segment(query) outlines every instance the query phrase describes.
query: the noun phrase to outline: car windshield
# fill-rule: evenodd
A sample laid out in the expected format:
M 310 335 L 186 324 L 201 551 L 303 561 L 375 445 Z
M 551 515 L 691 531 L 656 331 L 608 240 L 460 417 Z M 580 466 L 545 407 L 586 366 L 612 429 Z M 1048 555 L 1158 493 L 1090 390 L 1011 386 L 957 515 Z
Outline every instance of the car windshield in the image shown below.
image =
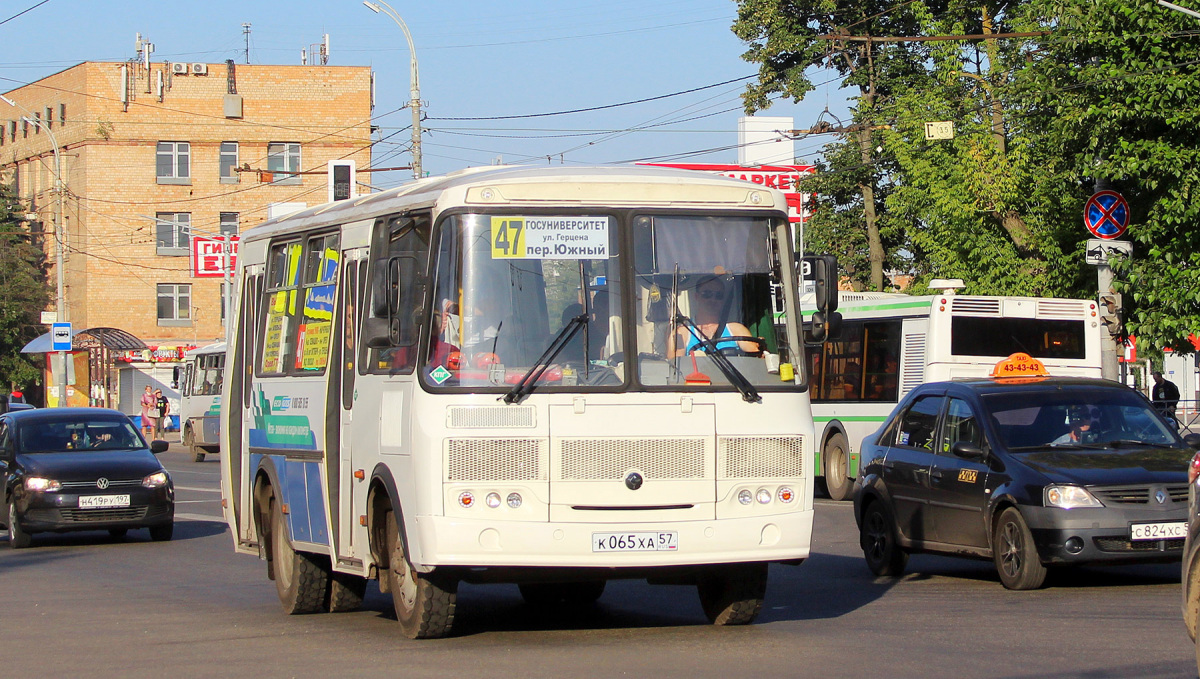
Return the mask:
M 111 450 L 145 448 L 145 443 L 130 422 L 111 419 L 63 419 L 59 420 L 42 420 L 24 423 L 17 429 L 18 449 L 22 452 L 69 452 L 95 450 Z
M 988 395 L 983 399 L 1001 443 L 1011 451 L 1033 450 L 1049 448 L 1101 448 L 1139 445 L 1183 447 L 1176 432 L 1169 427 L 1146 400 L 1131 390 L 1066 387 L 1052 391 L 1033 390 L 1008 392 Z

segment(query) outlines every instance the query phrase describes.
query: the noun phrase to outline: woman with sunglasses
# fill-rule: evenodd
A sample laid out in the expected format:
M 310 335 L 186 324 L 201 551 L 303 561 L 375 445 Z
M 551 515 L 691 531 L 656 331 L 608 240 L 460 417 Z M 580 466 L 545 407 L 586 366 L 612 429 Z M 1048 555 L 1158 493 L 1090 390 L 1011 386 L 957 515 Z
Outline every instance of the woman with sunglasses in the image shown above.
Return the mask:
M 716 342 L 718 349 L 737 348 L 744 352 L 754 354 L 762 350 L 755 342 L 731 340 L 722 338 L 747 337 L 752 336 L 748 328 L 742 323 L 723 320 L 728 311 L 726 300 L 729 293 L 722 279 L 714 274 L 703 278 L 692 291 L 690 296 L 693 322 L 703 337 L 710 338 Z M 675 357 L 706 351 L 700 340 L 684 325 L 680 323 L 668 354 Z

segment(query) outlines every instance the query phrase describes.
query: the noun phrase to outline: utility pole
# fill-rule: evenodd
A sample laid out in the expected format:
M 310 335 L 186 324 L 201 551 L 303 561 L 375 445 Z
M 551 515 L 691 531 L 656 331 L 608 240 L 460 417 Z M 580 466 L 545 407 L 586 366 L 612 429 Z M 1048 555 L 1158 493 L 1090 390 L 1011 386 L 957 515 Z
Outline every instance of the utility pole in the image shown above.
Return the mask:
M 382 0 L 371 1 L 364 0 L 363 4 L 369 9 L 376 13 L 382 13 L 390 17 L 401 29 L 406 39 L 410 52 L 410 107 L 412 111 L 412 166 L 415 179 L 422 179 L 421 127 L 420 110 L 421 104 L 419 86 L 418 64 L 414 46 L 410 31 L 404 21 L 392 7 Z

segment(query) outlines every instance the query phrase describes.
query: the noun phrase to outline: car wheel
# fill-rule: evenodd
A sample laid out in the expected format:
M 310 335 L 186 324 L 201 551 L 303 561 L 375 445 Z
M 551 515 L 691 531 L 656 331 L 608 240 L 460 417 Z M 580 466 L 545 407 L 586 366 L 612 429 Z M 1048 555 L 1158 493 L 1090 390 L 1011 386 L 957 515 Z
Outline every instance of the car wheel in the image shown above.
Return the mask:
M 317 563 L 315 555 L 295 551 L 291 545 L 286 522 L 279 503 L 273 495 L 269 500 L 271 521 L 270 540 L 274 578 L 278 595 L 285 613 L 290 615 L 319 612 L 325 603 L 327 588 L 328 572 Z
M 168 524 L 153 526 L 149 528 L 150 537 L 154 541 L 170 541 L 173 536 L 173 522 Z
M 847 440 L 843 434 L 837 433 L 830 437 L 822 451 L 823 470 L 827 492 L 832 500 L 841 501 L 850 497 L 853 486 L 853 480 L 849 475 L 849 454 Z
M 395 511 L 388 511 L 385 522 L 386 529 L 385 548 L 390 563 L 384 576 L 388 579 L 387 586 L 393 600 L 394 609 L 403 634 L 411 639 L 444 637 L 452 628 L 456 608 L 457 590 L 457 581 L 436 579 L 429 574 L 418 573 L 408 561 L 399 534 Z
M 860 531 L 860 544 L 868 567 L 875 576 L 894 577 L 902 574 L 907 564 L 908 554 L 898 544 L 896 527 L 890 512 L 882 500 L 877 499 L 870 502 L 864 511 Z
M 128 532 L 128 529 L 124 528 L 115 528 L 113 529 L 109 529 L 108 532 L 111 538 L 115 540 L 119 540 L 124 539 Z
M 15 503 L 10 502 L 8 517 L 8 535 L 10 548 L 17 549 L 22 549 L 30 546 L 32 539 L 31 535 L 23 530 L 19 524 L 20 518 L 15 507 Z
M 548 607 L 562 606 L 566 607 L 577 606 L 587 606 L 595 603 L 604 592 L 606 585 L 606 580 L 593 581 L 558 583 L 525 583 L 519 585 L 519 590 L 525 602 L 533 606 Z
M 697 584 L 697 590 L 704 613 L 712 624 L 722 626 L 750 624 L 757 616 L 762 606 L 765 595 L 768 573 L 767 563 L 757 563 L 713 568 L 701 576 Z
M 361 605 L 365 596 L 367 585 L 367 578 L 344 573 L 330 571 L 328 584 L 328 594 L 324 609 L 329 612 L 347 612 L 357 610 Z
M 1033 541 L 1032 535 L 1019 511 L 1014 507 L 1008 507 L 1000 514 L 993 532 L 993 552 L 995 564 L 1001 580 L 1006 588 L 1014 590 L 1032 590 L 1042 586 L 1048 571 L 1041 562 Z

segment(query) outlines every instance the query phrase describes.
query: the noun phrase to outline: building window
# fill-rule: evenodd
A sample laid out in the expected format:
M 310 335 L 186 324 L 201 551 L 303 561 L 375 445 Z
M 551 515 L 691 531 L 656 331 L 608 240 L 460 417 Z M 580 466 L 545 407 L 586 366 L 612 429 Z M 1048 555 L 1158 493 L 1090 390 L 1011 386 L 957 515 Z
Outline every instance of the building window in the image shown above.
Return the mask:
M 268 144 L 267 171 L 274 173 L 274 184 L 301 184 L 301 176 L 287 173 L 301 171 L 300 143 L 273 142 Z
M 28 118 L 21 118 L 22 128 L 22 137 L 27 139 L 29 131 L 30 123 Z
M 158 212 L 156 216 L 156 246 L 158 255 L 171 256 L 190 256 L 190 213 L 172 213 Z
M 59 118 L 60 124 L 65 124 L 66 120 L 66 104 L 59 104 Z
M 9 120 L 9 136 L 11 140 L 15 142 L 17 138 L 17 120 Z
M 238 142 L 223 142 L 220 144 L 219 161 L 219 175 L 221 183 L 239 183 L 239 176 L 236 170 L 238 166 Z
M 0 126 L 0 146 L 4 145 L 6 136 L 7 126 Z
M 34 129 L 35 135 L 40 133 L 42 125 L 40 124 L 42 120 L 42 113 L 34 113 Z
M 239 227 L 240 217 L 239 213 L 233 212 L 220 212 L 220 221 L 219 232 L 221 235 L 236 236 L 239 231 Z
M 53 128 L 53 111 L 52 107 L 45 107 L 44 119 L 46 123 L 48 128 Z
M 159 326 L 191 326 L 191 285 L 183 284 L 157 284 L 157 317 Z
M 157 147 L 156 166 L 157 184 L 175 184 L 190 185 L 190 144 L 186 142 L 158 142 Z

